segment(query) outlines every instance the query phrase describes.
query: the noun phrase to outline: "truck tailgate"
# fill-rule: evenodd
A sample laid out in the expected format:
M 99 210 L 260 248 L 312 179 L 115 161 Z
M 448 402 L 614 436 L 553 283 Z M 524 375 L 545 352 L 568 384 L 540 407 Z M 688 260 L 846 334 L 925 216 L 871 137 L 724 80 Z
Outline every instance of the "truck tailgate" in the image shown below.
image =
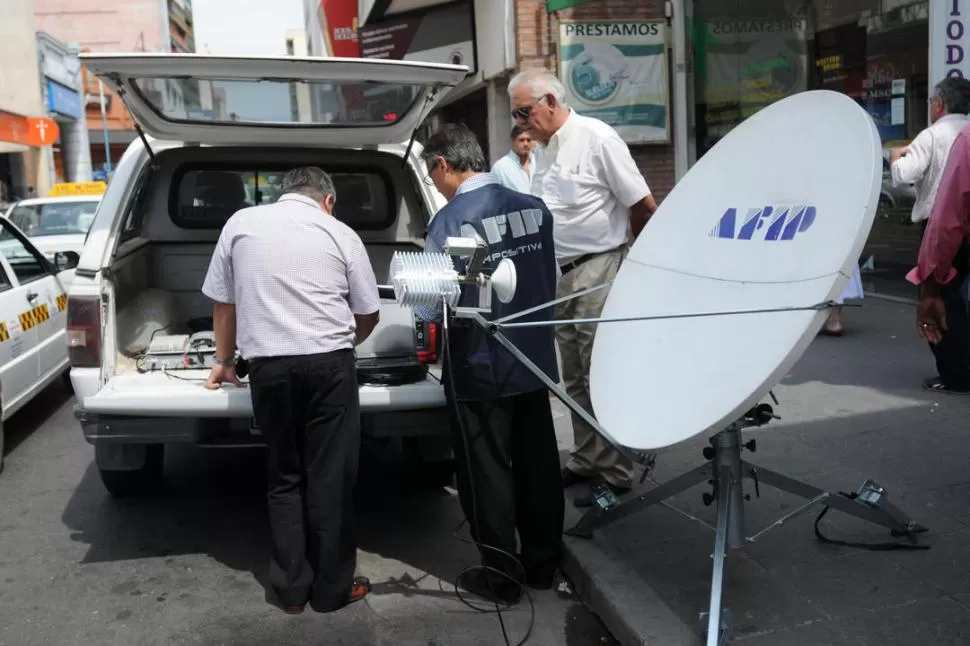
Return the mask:
M 182 370 L 170 373 L 156 372 L 124 374 L 111 378 L 96 395 L 83 397 L 81 407 L 85 412 L 101 414 L 161 417 L 252 417 L 252 407 L 249 389 L 225 385 L 219 390 L 208 390 L 203 386 L 208 370 Z M 439 381 L 441 371 L 433 366 L 423 381 L 411 384 L 388 386 L 363 385 L 359 389 L 362 412 L 369 413 L 387 412 L 442 407 L 446 405 L 443 389 Z

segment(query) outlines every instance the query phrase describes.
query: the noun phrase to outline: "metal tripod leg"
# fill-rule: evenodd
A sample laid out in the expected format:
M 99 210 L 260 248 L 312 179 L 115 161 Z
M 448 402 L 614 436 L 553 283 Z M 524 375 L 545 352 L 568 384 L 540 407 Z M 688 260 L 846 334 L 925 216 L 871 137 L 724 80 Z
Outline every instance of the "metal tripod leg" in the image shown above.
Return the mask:
M 711 592 L 707 628 L 707 646 L 724 646 L 731 641 L 731 627 L 725 623 L 722 608 L 724 573 L 724 567 L 728 545 L 728 532 L 733 513 L 737 510 L 732 498 L 732 492 L 740 488 L 740 481 L 733 477 L 732 470 L 729 465 L 721 465 L 717 482 L 717 521 L 713 557 Z
M 707 463 L 645 493 L 622 503 L 612 508 L 605 510 L 595 506 L 588 510 L 576 525 L 565 532 L 567 535 L 590 539 L 594 530 L 609 524 L 652 505 L 658 504 L 700 483 L 711 479 L 712 469 L 711 464 Z
M 853 499 L 837 493 L 832 493 L 814 485 L 809 484 L 742 460 L 742 471 L 745 477 L 751 478 L 780 490 L 811 501 L 754 536 L 751 540 L 780 525 L 817 504 L 823 504 L 854 517 L 888 528 L 897 536 L 912 536 L 926 531 L 925 527 L 919 525 L 886 499 L 884 490 L 868 481 L 870 495 Z

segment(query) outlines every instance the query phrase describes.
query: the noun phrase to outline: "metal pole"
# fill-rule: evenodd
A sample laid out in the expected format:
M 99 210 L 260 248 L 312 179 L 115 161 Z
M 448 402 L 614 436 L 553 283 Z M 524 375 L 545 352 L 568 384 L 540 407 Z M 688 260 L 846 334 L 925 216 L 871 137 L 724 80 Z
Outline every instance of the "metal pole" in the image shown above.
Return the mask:
M 100 111 L 101 111 L 103 135 L 105 154 L 105 171 L 108 180 L 110 178 L 112 171 L 109 134 L 107 124 L 106 104 L 103 87 L 103 83 L 99 79 Z
M 687 26 L 685 18 L 685 0 L 671 0 L 671 35 L 673 55 L 673 105 L 677 118 L 673 119 L 675 164 L 675 181 L 679 181 L 687 173 L 689 156 L 688 116 L 692 112 L 687 103 L 688 99 L 687 83 L 688 67 L 686 35 Z

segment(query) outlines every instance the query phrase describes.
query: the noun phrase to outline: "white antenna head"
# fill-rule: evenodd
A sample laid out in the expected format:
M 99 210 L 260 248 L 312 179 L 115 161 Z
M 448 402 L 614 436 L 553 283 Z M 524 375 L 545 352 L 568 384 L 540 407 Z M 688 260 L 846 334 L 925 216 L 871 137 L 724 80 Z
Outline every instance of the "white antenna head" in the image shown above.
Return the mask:
M 506 304 L 512 301 L 514 297 L 517 285 L 517 274 L 514 262 L 508 258 L 501 260 L 491 275 L 491 286 L 496 295 L 501 302 Z

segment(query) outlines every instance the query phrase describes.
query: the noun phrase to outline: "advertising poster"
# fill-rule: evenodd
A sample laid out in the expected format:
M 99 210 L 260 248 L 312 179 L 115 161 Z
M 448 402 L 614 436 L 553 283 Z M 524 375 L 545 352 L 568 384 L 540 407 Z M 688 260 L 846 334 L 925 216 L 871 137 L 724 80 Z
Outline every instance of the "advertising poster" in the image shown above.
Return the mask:
M 703 126 L 706 133 L 705 141 L 700 142 L 706 150 L 738 124 L 764 107 L 789 95 L 807 90 L 809 83 L 808 28 L 807 19 L 792 18 L 755 18 L 698 20 L 693 25 L 693 40 L 696 51 L 699 103 L 703 104 Z
M 413 12 L 400 16 L 393 16 L 383 20 L 365 25 L 360 31 L 360 56 L 364 58 L 389 59 L 463 65 L 469 68 L 470 74 L 477 71 L 475 52 L 474 8 L 471 0 L 463 0 L 421 12 Z
M 930 18 L 929 55 L 929 89 L 931 92 L 936 83 L 947 77 L 970 78 L 970 19 L 970 0 L 948 0 L 944 2 L 936 1 L 929 3 Z
M 599 119 L 614 127 L 623 139 L 630 144 L 670 143 L 669 93 L 666 37 L 667 29 L 664 21 L 578 21 L 559 23 L 559 74 L 566 89 L 567 103 L 578 113 Z

